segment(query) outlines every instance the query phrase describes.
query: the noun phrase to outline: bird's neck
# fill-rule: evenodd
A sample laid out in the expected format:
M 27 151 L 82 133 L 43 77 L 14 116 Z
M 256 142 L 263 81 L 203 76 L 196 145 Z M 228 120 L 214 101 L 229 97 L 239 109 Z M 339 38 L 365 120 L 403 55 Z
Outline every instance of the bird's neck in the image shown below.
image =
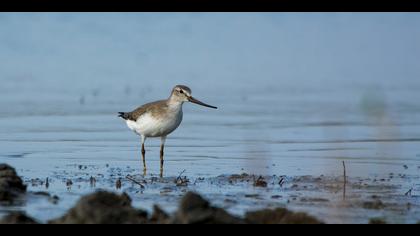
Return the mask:
M 177 99 L 172 96 L 167 100 L 167 105 L 172 109 L 182 109 L 182 104 L 183 106 L 184 101 L 180 100 Z

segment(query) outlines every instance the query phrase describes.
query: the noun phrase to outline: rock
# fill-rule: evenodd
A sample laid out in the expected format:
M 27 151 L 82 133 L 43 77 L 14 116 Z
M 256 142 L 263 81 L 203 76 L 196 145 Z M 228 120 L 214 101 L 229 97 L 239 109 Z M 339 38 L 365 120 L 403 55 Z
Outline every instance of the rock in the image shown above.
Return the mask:
M 13 213 L 11 213 L 5 217 L 0 220 L 0 224 L 39 224 L 35 220 L 30 217 L 29 217 L 23 213 L 17 212 Z
M 60 218 L 50 221 L 51 224 L 137 224 L 148 223 L 147 216 L 147 212 L 133 208 L 131 205 L 131 198 L 126 194 L 118 195 L 113 193 L 102 191 L 98 191 L 98 192 L 82 197 L 74 207 L 67 212 L 67 214 Z
M 14 168 L 6 164 L 0 164 L 0 202 L 5 202 L 12 203 L 15 199 L 20 197 L 24 194 L 26 193 L 26 187 L 23 183 L 22 179 L 18 176 Z
M 278 208 L 274 210 L 264 210 L 246 213 L 245 219 L 247 223 L 252 224 L 320 224 L 324 223 L 315 218 L 304 213 L 295 213 L 283 208 Z
M 197 209 L 206 209 L 210 207 L 210 203 L 201 196 L 198 194 L 191 192 L 189 192 L 185 194 L 181 201 L 180 206 L 180 211 L 187 213 L 191 211 L 193 211 Z
M 179 209 L 170 223 L 181 224 L 239 224 L 244 222 L 241 219 L 231 215 L 224 210 L 223 209 L 210 206 L 210 203 L 197 194 L 195 193 L 189 192 L 182 198 Z
M 170 216 L 158 206 L 156 205 L 154 205 L 153 210 L 153 212 L 149 220 L 151 222 L 149 223 L 160 224 L 166 224 L 170 222 Z

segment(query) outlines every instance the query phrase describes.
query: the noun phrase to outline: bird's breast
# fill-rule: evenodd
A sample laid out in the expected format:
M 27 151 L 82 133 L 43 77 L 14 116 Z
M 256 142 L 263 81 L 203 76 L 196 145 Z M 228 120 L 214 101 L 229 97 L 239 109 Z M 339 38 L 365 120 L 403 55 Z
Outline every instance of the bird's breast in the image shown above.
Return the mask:
M 183 116 L 182 109 L 174 110 L 161 114 L 156 114 L 148 113 L 144 114 L 138 118 L 135 124 L 128 124 L 129 128 L 139 134 L 144 135 L 147 137 L 156 137 L 165 136 L 174 131 L 180 124 Z

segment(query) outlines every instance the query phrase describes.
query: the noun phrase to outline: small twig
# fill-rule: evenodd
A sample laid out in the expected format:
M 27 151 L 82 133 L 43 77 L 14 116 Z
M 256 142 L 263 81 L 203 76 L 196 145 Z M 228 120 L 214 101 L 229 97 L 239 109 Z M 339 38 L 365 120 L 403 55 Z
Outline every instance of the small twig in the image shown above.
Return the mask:
M 342 164 L 343 162 L 343 166 L 344 174 L 343 172 L 344 176 L 344 182 L 347 183 L 347 179 L 346 170 L 345 162 L 343 160 Z
M 285 181 L 283 176 L 282 178 L 281 176 L 281 178 L 278 184 L 281 186 L 279 187 L 282 187 Z
M 181 179 L 182 178 L 182 174 L 186 172 L 185 168 L 179 175 L 177 178 L 177 180 Z
M 92 175 L 90 178 L 90 185 L 91 187 L 95 187 L 96 185 L 96 180 Z
M 139 182 L 131 177 L 132 176 L 127 175 L 126 178 L 127 179 L 140 186 L 141 188 L 145 188 L 144 185 Z
M 118 178 L 116 182 L 116 187 L 117 191 L 119 189 L 121 189 L 122 185 L 121 178 Z
M 176 179 L 175 182 L 177 186 L 187 186 L 189 182 L 189 181 L 186 176 L 183 179 L 182 174 L 187 170 L 183 170 Z
M 66 182 L 66 186 L 69 187 L 73 185 L 73 183 L 69 178 Z
M 343 176 L 344 180 L 342 181 L 344 181 L 343 186 L 343 200 L 345 200 L 346 196 L 346 189 L 347 181 L 346 168 L 345 163 L 346 162 L 342 161 L 343 165 Z
M 410 188 L 405 194 L 405 196 L 411 196 L 412 194 L 412 192 L 413 188 Z

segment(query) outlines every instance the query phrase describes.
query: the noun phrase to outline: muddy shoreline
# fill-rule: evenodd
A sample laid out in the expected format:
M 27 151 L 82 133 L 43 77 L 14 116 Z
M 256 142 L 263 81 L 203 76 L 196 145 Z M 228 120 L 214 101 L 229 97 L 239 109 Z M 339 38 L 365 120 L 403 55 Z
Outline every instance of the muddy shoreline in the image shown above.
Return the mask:
M 153 211 L 150 215 L 147 211 L 141 209 L 137 209 L 132 206 L 132 200 L 127 193 L 118 194 L 102 190 L 97 190 L 93 193 L 82 197 L 78 201 L 75 206 L 71 208 L 61 217 L 44 222 L 50 224 L 300 224 L 319 224 L 323 223 L 315 218 L 304 213 L 295 213 L 283 208 L 279 208 L 271 210 L 267 209 L 259 211 L 247 212 L 243 218 L 230 214 L 222 208 L 212 206 L 210 202 L 197 193 L 192 192 L 188 192 L 182 197 L 176 212 L 172 214 L 167 213 L 157 205 L 153 205 Z M 56 196 L 52 197 L 48 192 L 26 192 L 26 187 L 21 179 L 17 174 L 13 167 L 3 164 L 0 167 L 0 202 L 3 207 L 24 204 L 24 198 L 30 195 L 38 195 L 49 199 L 54 205 L 60 198 Z M 0 220 L 0 224 L 40 224 L 38 220 L 31 217 L 22 212 L 10 212 Z M 186 176 L 179 175 L 174 181 L 175 186 L 188 186 L 189 182 Z M 148 181 L 139 181 L 129 175 L 125 178 L 136 184 L 143 190 Z M 265 187 L 268 186 L 262 176 L 253 182 L 255 186 Z M 250 176 L 244 175 L 239 176 L 231 176 L 230 179 L 246 179 Z M 39 184 L 49 188 L 49 179 L 44 182 L 40 181 Z M 116 183 L 116 188 L 120 189 L 122 184 L 120 177 Z M 89 178 L 91 186 L 96 183 L 95 177 Z M 70 188 L 73 183 L 68 180 L 65 185 Z M 32 180 L 32 185 L 36 182 Z
M 404 183 L 419 180 L 412 176 L 390 174 L 385 178 L 363 178 L 347 177 L 344 183 L 344 176 L 264 176 L 244 173 L 240 174 L 222 175 L 215 177 L 201 177 L 191 178 L 184 171 L 173 177 L 141 176 L 133 169 L 114 168 L 109 166 L 105 167 L 106 172 L 92 174 L 97 167 L 92 166 L 74 165 L 73 172 L 59 173 L 47 179 L 27 179 L 23 177 L 22 183 L 29 189 L 16 195 L 13 201 L 2 201 L 0 216 L 4 217 L 3 223 L 31 222 L 44 223 L 157 223 L 415 223 L 419 221 L 420 209 L 419 198 L 412 189 L 408 189 Z M 113 206 L 117 211 L 96 212 L 93 217 L 76 209 L 88 209 L 87 205 L 103 204 L 107 206 L 108 197 L 127 209 Z M 190 208 L 189 204 L 193 204 L 197 198 L 199 210 L 193 217 L 181 212 L 186 208 Z M 54 213 L 50 215 L 40 214 L 38 209 L 42 208 Z M 4 175 L 15 184 L 17 175 L 12 177 Z M 131 217 L 123 219 L 117 215 L 131 215 Z M 12 168 L 8 173 L 17 174 Z M 11 189 L 16 193 L 16 189 L 5 187 Z M 224 220 L 219 222 L 215 218 Z M 91 202 L 84 206 L 86 201 Z M 197 222 L 193 219 L 202 219 Z M 36 213 L 31 215 L 31 211 Z

